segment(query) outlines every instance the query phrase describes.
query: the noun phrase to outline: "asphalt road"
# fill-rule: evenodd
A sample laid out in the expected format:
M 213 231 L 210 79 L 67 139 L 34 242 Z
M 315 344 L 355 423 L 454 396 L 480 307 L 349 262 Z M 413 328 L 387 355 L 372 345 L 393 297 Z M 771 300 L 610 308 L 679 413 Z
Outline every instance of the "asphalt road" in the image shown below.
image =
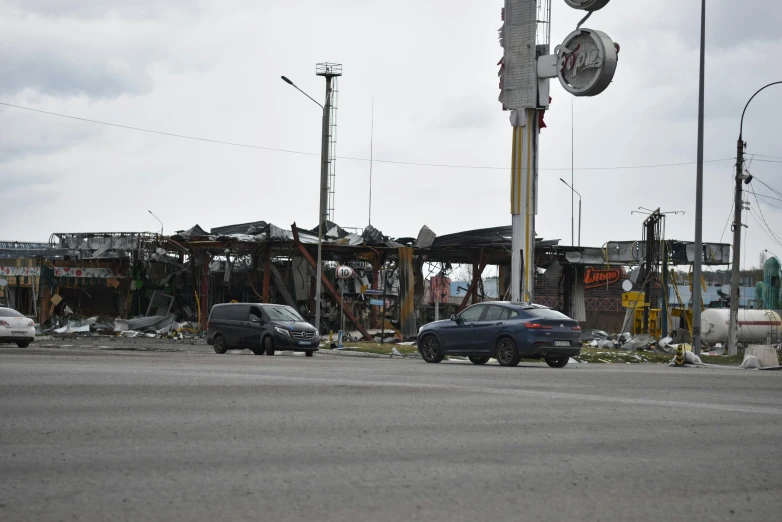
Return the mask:
M 452 363 L 429 365 L 419 360 L 359 359 L 319 355 L 314 358 L 83 350 L 79 348 L 0 348 L 0 520 L 162 520 L 384 521 L 421 520 L 465 521 L 533 520 L 570 521 L 780 520 L 782 516 L 782 373 L 723 369 L 677 369 L 655 365 L 579 365 L 557 370 L 536 364 L 513 369 Z

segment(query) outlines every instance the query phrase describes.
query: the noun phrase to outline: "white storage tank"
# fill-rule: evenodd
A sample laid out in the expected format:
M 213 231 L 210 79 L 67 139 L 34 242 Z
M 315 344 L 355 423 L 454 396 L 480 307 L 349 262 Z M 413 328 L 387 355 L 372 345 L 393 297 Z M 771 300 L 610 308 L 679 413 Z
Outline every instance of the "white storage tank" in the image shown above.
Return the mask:
M 778 312 L 771 310 L 759 310 L 739 309 L 738 314 L 738 342 L 764 344 L 770 338 L 772 342 L 778 342 L 782 331 L 782 318 Z M 728 342 L 730 309 L 707 309 L 702 312 L 701 318 L 702 340 L 709 343 L 724 343 Z

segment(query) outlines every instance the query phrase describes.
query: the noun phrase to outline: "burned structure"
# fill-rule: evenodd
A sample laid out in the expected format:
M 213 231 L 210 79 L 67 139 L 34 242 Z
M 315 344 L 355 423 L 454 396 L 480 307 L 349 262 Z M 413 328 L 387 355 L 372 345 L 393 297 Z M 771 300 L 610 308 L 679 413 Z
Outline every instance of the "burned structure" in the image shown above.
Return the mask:
M 146 233 L 53 233 L 48 244 L 0 243 L 0 299 L 45 325 L 62 327 L 64 316 L 91 317 L 122 330 L 141 323 L 156 331 L 178 323 L 187 323 L 195 330 L 205 330 L 212 305 L 229 302 L 282 303 L 296 308 L 307 320 L 314 321 L 317 230 L 277 226 L 265 220 L 206 229 L 197 225 L 169 236 Z M 424 225 L 416 237 L 390 238 L 371 226 L 361 230 L 347 229 L 327 221 L 322 250 L 323 263 L 322 332 L 338 331 L 342 314 L 354 337 L 368 339 L 392 335 L 399 339 L 414 338 L 421 324 L 456 313 L 470 304 L 484 300 L 510 300 L 511 227 L 498 227 L 438 236 Z M 559 241 L 537 238 L 535 253 L 535 302 L 560 310 L 589 327 L 607 329 L 624 318 L 621 283 L 630 277 L 629 267 L 642 263 L 647 247 L 642 241 L 608 242 L 601 248 L 562 246 Z M 665 241 L 666 263 L 691 265 L 694 253 L 689 242 Z M 707 245 L 709 264 L 724 264 L 729 256 L 729 245 Z M 469 266 L 469 278 L 454 292 L 449 291 L 454 268 Z M 334 277 L 338 265 L 352 266 L 355 275 L 346 281 Z M 489 292 L 485 275 L 488 267 L 496 267 L 495 287 Z

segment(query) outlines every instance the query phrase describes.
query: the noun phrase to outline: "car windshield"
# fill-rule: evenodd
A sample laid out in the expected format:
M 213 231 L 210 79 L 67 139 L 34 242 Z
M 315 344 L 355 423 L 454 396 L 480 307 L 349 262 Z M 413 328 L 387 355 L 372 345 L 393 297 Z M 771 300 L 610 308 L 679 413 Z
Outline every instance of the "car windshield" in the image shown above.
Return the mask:
M 24 317 L 24 315 L 12 309 L 0 309 L 0 317 Z
M 297 322 L 304 321 L 304 320 L 295 309 L 288 307 L 265 307 L 264 312 L 269 316 L 270 320 L 275 321 Z

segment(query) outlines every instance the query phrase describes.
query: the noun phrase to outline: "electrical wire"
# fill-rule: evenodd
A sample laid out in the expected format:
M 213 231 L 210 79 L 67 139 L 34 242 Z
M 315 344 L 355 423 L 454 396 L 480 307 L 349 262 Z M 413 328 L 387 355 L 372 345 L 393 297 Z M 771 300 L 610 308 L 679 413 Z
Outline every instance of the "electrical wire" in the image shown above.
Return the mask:
M 192 140 L 230 146 L 299 155 L 312 156 L 320 156 L 320 153 L 299 151 L 232 142 L 154 130 L 57 113 L 8 103 L 0 101 L 0 105 L 33 112 L 95 124 L 176 138 Z M 461 169 L 486 170 L 509 170 L 509 167 L 441 164 L 437 163 L 426 163 L 403 161 L 341 156 L 336 156 L 336 159 L 355 161 L 371 162 L 399 165 Z M 630 170 L 660 168 L 693 165 L 697 162 L 682 162 L 674 163 L 642 165 L 595 167 L 581 167 L 573 169 L 572 167 L 554 168 L 539 168 L 538 171 L 568 171 L 573 170 L 588 171 Z M 707 160 L 703 163 L 715 163 L 729 161 L 733 161 L 733 157 L 720 159 Z
M 758 212 L 760 213 L 762 220 L 766 227 L 773 236 L 777 238 L 777 243 L 782 246 L 781 240 L 779 236 L 774 232 L 768 224 L 766 220 L 761 207 L 760 202 L 756 196 L 755 198 L 758 205 Z M 754 196 L 755 193 L 754 188 L 750 183 L 750 188 Z

